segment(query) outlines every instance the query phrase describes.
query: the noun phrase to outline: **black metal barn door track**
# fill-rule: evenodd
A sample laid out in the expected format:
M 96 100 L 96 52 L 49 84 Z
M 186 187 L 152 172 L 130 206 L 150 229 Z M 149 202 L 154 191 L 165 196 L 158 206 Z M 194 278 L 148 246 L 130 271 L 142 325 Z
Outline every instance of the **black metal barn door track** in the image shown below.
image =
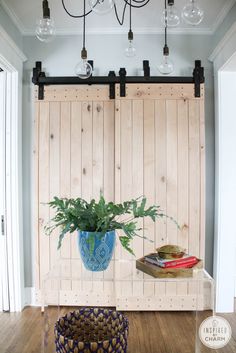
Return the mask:
M 120 84 L 120 97 L 126 97 L 126 84 L 130 83 L 137 84 L 147 83 L 150 84 L 180 83 L 185 84 L 194 84 L 194 91 L 195 97 L 201 97 L 201 92 L 200 85 L 205 82 L 204 75 L 204 69 L 201 65 L 201 60 L 195 60 L 195 66 L 192 77 L 178 76 L 150 76 L 150 68 L 148 60 L 143 60 L 143 68 L 144 76 L 126 76 L 126 68 L 120 68 L 118 77 L 113 70 L 109 72 L 108 76 L 92 76 L 85 80 L 81 79 L 77 77 L 46 77 L 46 73 L 42 71 L 42 63 L 38 61 L 33 69 L 33 73 L 32 82 L 39 87 L 38 92 L 38 99 L 43 101 L 44 97 L 44 89 L 45 85 L 68 85 L 72 84 L 87 85 L 92 85 L 96 84 L 103 85 L 109 85 L 109 91 L 110 99 L 115 99 L 115 84 Z M 93 61 L 89 61 L 93 65 Z

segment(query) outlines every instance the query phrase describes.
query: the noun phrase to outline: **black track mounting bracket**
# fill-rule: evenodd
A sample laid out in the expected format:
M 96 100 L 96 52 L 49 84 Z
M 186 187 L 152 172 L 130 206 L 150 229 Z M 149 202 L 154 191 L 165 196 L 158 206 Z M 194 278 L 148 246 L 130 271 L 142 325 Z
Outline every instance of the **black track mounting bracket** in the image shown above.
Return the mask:
M 150 67 L 149 62 L 148 60 L 144 60 L 143 63 L 143 67 L 144 77 L 150 77 Z
M 126 97 L 126 75 L 127 73 L 125 68 L 120 68 L 119 72 L 120 80 L 120 97 Z
M 92 69 L 93 71 L 94 69 L 94 61 L 92 60 L 88 60 L 88 63 L 91 65 Z M 91 74 L 91 76 L 92 76 L 92 75 Z
M 43 100 L 44 98 L 44 84 L 40 83 L 39 82 L 39 78 L 42 77 L 46 77 L 45 73 L 43 72 L 42 71 L 42 64 L 39 60 L 38 62 L 37 60 L 35 68 L 33 68 L 33 73 L 32 82 L 36 85 L 38 85 L 38 100 Z
M 111 99 L 115 99 L 115 83 L 113 82 L 112 81 L 109 85 L 109 98 Z M 115 71 L 110 71 L 108 75 L 108 77 L 113 78 L 117 77 L 116 76 Z
M 196 60 L 195 63 L 195 67 L 193 71 L 194 89 L 195 97 L 199 98 L 200 96 L 201 98 L 201 84 L 204 83 L 204 69 L 201 65 L 201 60 Z

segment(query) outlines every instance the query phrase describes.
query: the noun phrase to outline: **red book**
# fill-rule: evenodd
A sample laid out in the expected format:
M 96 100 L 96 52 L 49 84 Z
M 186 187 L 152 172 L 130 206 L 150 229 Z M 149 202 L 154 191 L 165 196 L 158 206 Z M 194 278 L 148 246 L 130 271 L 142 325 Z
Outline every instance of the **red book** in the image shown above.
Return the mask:
M 171 269 L 186 268 L 191 268 L 198 263 L 198 259 L 195 260 L 190 263 L 184 264 L 182 264 L 174 265 L 166 267 L 164 268 L 167 269 Z
M 198 260 L 195 256 L 191 256 L 187 258 L 184 258 L 167 262 L 163 263 L 163 266 L 161 267 L 166 268 L 181 267 L 189 265 L 193 265 L 197 263 L 198 261 Z
M 172 268 L 177 266 L 179 267 L 188 266 L 186 265 L 192 266 L 198 262 L 198 259 L 194 256 L 186 255 L 183 257 L 179 259 L 171 260 L 163 259 L 158 256 L 158 254 L 152 254 L 147 256 L 146 255 L 145 260 L 148 262 L 163 268 Z

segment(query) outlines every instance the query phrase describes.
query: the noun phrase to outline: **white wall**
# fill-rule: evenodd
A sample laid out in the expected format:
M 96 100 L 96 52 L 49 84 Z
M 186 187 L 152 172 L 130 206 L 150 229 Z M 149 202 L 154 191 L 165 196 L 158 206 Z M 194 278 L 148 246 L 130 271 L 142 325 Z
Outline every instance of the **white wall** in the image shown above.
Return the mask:
M 33 117 L 32 92 L 33 87 L 31 83 L 32 69 L 36 61 L 42 61 L 44 70 L 52 76 L 74 75 L 74 67 L 79 60 L 81 47 L 81 37 L 73 36 L 58 36 L 55 41 L 49 44 L 44 44 L 31 37 L 24 37 L 24 51 L 29 59 L 24 68 L 24 93 L 23 100 L 24 104 L 23 125 L 23 151 L 24 159 L 23 163 L 24 177 L 24 211 L 25 215 L 24 219 L 25 249 L 25 270 L 26 286 L 32 286 L 32 266 L 34 246 L 32 235 L 31 221 L 32 211 L 31 203 L 32 197 L 31 189 L 32 181 L 32 153 L 32 121 Z M 175 70 L 174 75 L 184 75 L 191 76 L 193 69 L 195 59 L 202 59 L 202 63 L 206 69 L 206 155 L 207 173 L 206 186 L 207 190 L 206 205 L 206 268 L 212 273 L 212 266 L 213 256 L 212 252 L 213 246 L 214 204 L 214 121 L 212 65 L 208 62 L 209 48 L 211 45 L 211 36 L 171 35 L 169 40 L 172 58 L 175 64 Z M 126 67 L 129 75 L 137 74 L 138 69 L 142 67 L 142 59 L 149 59 L 152 70 L 152 74 L 159 75 L 157 68 L 162 56 L 163 36 L 159 35 L 137 35 L 135 38 L 135 43 L 137 50 L 137 57 L 132 59 L 126 58 L 123 53 L 127 43 L 127 35 L 88 35 L 87 40 L 87 46 L 89 58 L 95 60 L 95 66 L 96 70 L 99 75 L 106 75 L 112 69 L 118 72 L 120 67 Z
M 224 312 L 231 312 L 234 308 L 235 281 L 236 269 L 236 233 L 235 220 L 236 180 L 236 125 L 235 113 L 236 105 L 235 101 L 236 83 L 236 67 L 234 72 L 227 72 L 224 70 L 220 71 L 218 75 L 219 98 L 218 113 L 219 124 L 218 135 L 218 151 L 217 155 L 218 159 L 218 186 L 217 190 L 218 196 L 218 210 L 217 214 L 218 224 L 217 230 L 216 269 L 215 275 L 216 281 L 216 293 L 217 311 Z

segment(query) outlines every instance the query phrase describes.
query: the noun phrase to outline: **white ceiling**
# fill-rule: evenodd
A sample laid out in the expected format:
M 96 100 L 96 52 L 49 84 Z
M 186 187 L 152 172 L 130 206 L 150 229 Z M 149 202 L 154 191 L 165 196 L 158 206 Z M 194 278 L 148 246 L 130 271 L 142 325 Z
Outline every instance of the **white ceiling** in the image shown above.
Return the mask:
M 193 33 L 212 34 L 217 28 L 223 20 L 234 4 L 236 0 L 198 0 L 200 6 L 204 9 L 205 15 L 203 22 L 199 26 L 195 27 L 188 26 L 183 23 L 172 31 L 179 33 Z M 42 12 L 41 8 L 42 4 L 42 0 L 1 0 L 2 5 L 19 29 L 23 35 L 34 35 L 36 19 L 40 17 Z M 158 33 L 163 31 L 163 27 L 160 19 L 160 15 L 163 10 L 164 0 L 150 0 L 150 3 L 145 7 L 141 9 L 137 9 L 133 10 L 133 26 L 135 33 Z M 127 30 L 128 20 L 128 14 L 126 14 L 125 28 L 121 26 L 117 23 L 114 12 L 101 16 L 97 15 L 93 13 L 87 17 L 87 33 L 121 33 Z M 82 19 L 73 19 L 66 14 L 62 6 L 61 0 L 49 0 L 52 15 L 55 21 L 57 30 L 57 34 L 76 34 L 81 32 L 82 23 Z M 83 0 L 64 0 L 69 10 L 74 13 L 81 13 Z M 188 0 L 176 0 L 175 2 L 177 9 L 182 9 Z M 124 0 L 116 0 L 120 15 L 121 13 Z

